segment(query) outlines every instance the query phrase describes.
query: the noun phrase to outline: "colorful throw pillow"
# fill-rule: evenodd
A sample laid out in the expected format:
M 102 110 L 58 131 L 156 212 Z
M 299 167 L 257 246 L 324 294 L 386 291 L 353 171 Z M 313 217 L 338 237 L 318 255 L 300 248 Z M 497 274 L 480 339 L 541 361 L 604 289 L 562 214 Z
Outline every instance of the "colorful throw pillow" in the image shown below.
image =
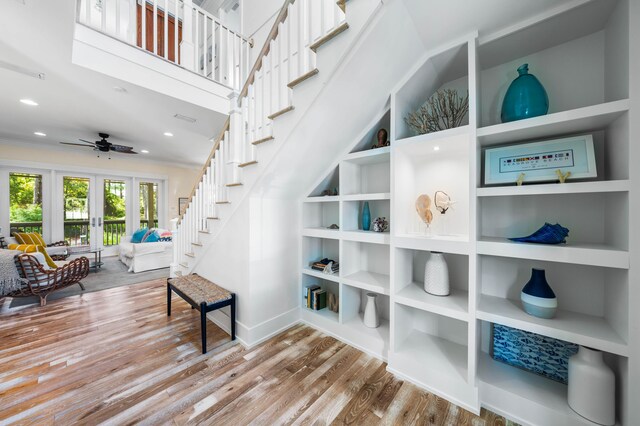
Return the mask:
M 11 250 L 16 250 L 21 251 L 25 253 L 33 253 L 38 252 L 42 254 L 46 263 L 48 267 L 54 269 L 58 267 L 58 266 L 53 260 L 47 252 L 45 247 L 41 245 L 27 244 L 11 244 L 7 247 Z
M 14 237 L 18 244 L 23 244 L 38 245 L 46 247 L 46 244 L 42 236 L 38 233 L 32 232 L 34 233 L 14 233 Z
M 149 228 L 147 232 L 143 237 L 141 242 L 143 243 L 146 242 L 149 237 L 155 233 L 155 229 L 153 228 Z
M 156 233 L 155 231 L 148 234 L 147 234 L 143 240 L 144 243 L 147 243 L 158 242 L 160 238 L 157 232 Z
M 159 242 L 172 242 L 172 237 L 170 236 L 166 237 L 161 237 L 159 238 Z
M 148 232 L 149 230 L 146 228 L 143 228 L 139 229 L 133 233 L 131 239 L 131 243 L 141 243 L 143 239 Z

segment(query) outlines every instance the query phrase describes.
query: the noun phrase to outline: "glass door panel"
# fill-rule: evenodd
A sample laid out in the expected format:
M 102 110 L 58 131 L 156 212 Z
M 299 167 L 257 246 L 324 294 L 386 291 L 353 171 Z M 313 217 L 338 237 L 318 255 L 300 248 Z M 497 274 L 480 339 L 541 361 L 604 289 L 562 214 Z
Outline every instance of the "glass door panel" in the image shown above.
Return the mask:
M 63 208 L 64 238 L 71 246 L 90 245 L 94 245 L 95 241 L 95 217 L 91 217 L 92 211 L 91 200 L 91 179 L 84 177 L 73 177 L 65 176 L 63 179 Z
M 140 182 L 139 188 L 140 200 L 140 228 L 158 228 L 158 183 L 152 182 Z
M 38 174 L 16 173 L 9 173 L 9 180 L 10 212 L 9 210 L 10 233 L 19 232 L 35 232 L 43 234 L 43 210 L 42 175 Z
M 127 232 L 127 223 L 126 219 L 127 213 L 127 183 L 123 180 L 103 179 L 103 214 L 102 239 L 104 247 L 117 246 L 120 242 Z M 99 223 L 102 220 L 98 218 Z

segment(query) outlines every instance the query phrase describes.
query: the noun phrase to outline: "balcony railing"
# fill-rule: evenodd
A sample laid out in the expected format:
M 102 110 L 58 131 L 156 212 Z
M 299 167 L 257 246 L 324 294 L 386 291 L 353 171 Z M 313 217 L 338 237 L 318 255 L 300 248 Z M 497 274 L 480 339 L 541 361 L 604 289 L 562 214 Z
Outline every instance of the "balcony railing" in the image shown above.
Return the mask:
M 90 220 L 72 220 L 64 222 L 64 238 L 71 246 L 86 245 L 90 243 Z M 126 235 L 126 220 L 105 220 L 103 224 L 103 246 L 109 246 L 116 245 L 120 243 L 122 237 Z M 10 224 L 11 234 L 15 232 L 36 232 L 42 234 L 43 227 L 42 222 L 15 222 Z M 140 226 L 144 228 L 149 226 L 149 220 L 144 220 L 140 219 Z M 158 221 L 155 219 L 153 227 L 158 227 Z
M 145 0 L 143 13 L 143 0 L 77 0 L 77 22 L 107 34 L 201 75 L 238 91 L 242 88 L 248 72 L 249 48 L 247 40 L 221 23 L 219 19 L 197 6 L 190 0 Z

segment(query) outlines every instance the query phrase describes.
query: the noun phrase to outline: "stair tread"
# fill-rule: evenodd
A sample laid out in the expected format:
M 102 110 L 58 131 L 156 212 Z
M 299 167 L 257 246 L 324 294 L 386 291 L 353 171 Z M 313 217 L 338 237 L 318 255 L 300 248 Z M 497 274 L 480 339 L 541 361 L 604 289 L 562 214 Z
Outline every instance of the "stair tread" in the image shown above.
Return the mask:
M 216 201 L 215 204 L 230 204 L 230 201 Z
M 210 234 L 210 231 L 208 230 L 200 230 L 198 231 L 199 233 Z
M 195 253 L 185 253 L 185 257 L 186 256 L 190 257 L 195 258 Z
M 195 246 L 202 247 L 203 245 L 202 243 L 198 242 L 192 242 L 191 244 Z
M 259 163 L 256 161 L 258 160 L 251 160 L 253 161 L 246 162 L 238 165 L 238 167 L 243 168 L 251 165 Z
M 221 218 L 217 217 L 207 217 L 207 219 L 212 220 L 218 220 Z
M 310 71 L 306 73 L 295 79 L 286 85 L 290 88 L 294 88 L 297 85 L 303 82 L 319 73 L 319 69 L 315 68 Z
M 272 136 L 268 136 L 251 142 L 252 145 L 258 145 L 272 140 L 275 138 Z
M 290 105 L 268 116 L 269 119 L 272 120 L 282 115 L 295 109 L 293 105 Z
M 315 52 L 318 48 L 326 43 L 350 27 L 347 22 L 343 22 L 343 23 L 324 36 L 319 39 L 310 46 L 310 49 Z
M 179 265 L 185 268 L 188 268 L 188 263 L 184 262 L 180 262 L 182 263 L 179 263 Z
M 229 183 L 225 185 L 228 187 L 234 187 L 241 186 L 244 184 L 241 182 L 237 182 L 233 183 Z

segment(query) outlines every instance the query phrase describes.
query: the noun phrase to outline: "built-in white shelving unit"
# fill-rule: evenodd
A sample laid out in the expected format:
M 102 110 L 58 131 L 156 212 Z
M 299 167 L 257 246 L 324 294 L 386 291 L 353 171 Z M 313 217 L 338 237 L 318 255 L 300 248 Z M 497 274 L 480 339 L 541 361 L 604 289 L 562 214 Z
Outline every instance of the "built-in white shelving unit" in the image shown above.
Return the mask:
M 602 350 L 617 379 L 617 425 L 637 425 L 640 415 L 636 402 L 640 389 L 640 343 L 637 331 L 640 315 L 635 307 L 640 279 L 634 219 L 640 216 L 637 195 L 638 133 L 632 109 L 630 80 L 635 66 L 630 57 L 629 0 L 598 0 L 568 4 L 491 35 L 471 34 L 425 54 L 397 85 L 390 98 L 390 108 L 375 119 L 350 152 L 340 159 L 303 203 L 302 287 L 312 278 L 329 282 L 340 295 L 340 315 L 303 311 L 303 320 L 388 362 L 389 371 L 477 413 L 482 405 L 522 424 L 559 425 L 592 425 L 568 407 L 566 385 L 494 360 L 491 356 L 492 324 L 499 324 Z M 492 186 L 484 185 L 483 154 L 487 147 L 584 134 L 593 135 L 598 177 L 591 180 L 536 184 Z M 461 127 L 417 136 L 403 120 L 441 87 L 469 93 L 469 115 Z M 539 78 L 550 96 L 549 115 L 501 124 L 499 111 L 507 88 L 523 62 Z M 543 268 L 558 298 L 559 309 L 555 319 L 542 319 L 525 314 L 520 304 L 520 292 L 534 268 Z M 451 295 L 444 297 L 432 296 L 423 290 L 425 264 L 431 251 L 443 252 L 450 269 Z M 322 251 L 304 242 L 310 238 L 331 240 L 342 265 L 339 275 L 310 274 L 306 264 Z M 553 246 L 512 242 L 507 238 L 528 235 L 546 222 L 559 223 L 571 229 L 567 244 Z M 421 194 L 434 195 L 435 191 L 445 191 L 456 204 L 443 216 L 432 207 L 435 219 L 428 228 L 415 213 L 415 199 Z M 385 216 L 391 221 L 390 233 L 377 234 L 361 230 L 359 220 L 363 202 L 368 200 L 373 216 Z M 377 292 L 383 319 L 380 329 L 363 327 L 364 293 Z M 391 147 L 370 150 L 380 126 L 390 131 Z M 337 197 L 315 197 L 331 185 L 341 188 Z M 324 229 L 337 220 L 340 230 Z

